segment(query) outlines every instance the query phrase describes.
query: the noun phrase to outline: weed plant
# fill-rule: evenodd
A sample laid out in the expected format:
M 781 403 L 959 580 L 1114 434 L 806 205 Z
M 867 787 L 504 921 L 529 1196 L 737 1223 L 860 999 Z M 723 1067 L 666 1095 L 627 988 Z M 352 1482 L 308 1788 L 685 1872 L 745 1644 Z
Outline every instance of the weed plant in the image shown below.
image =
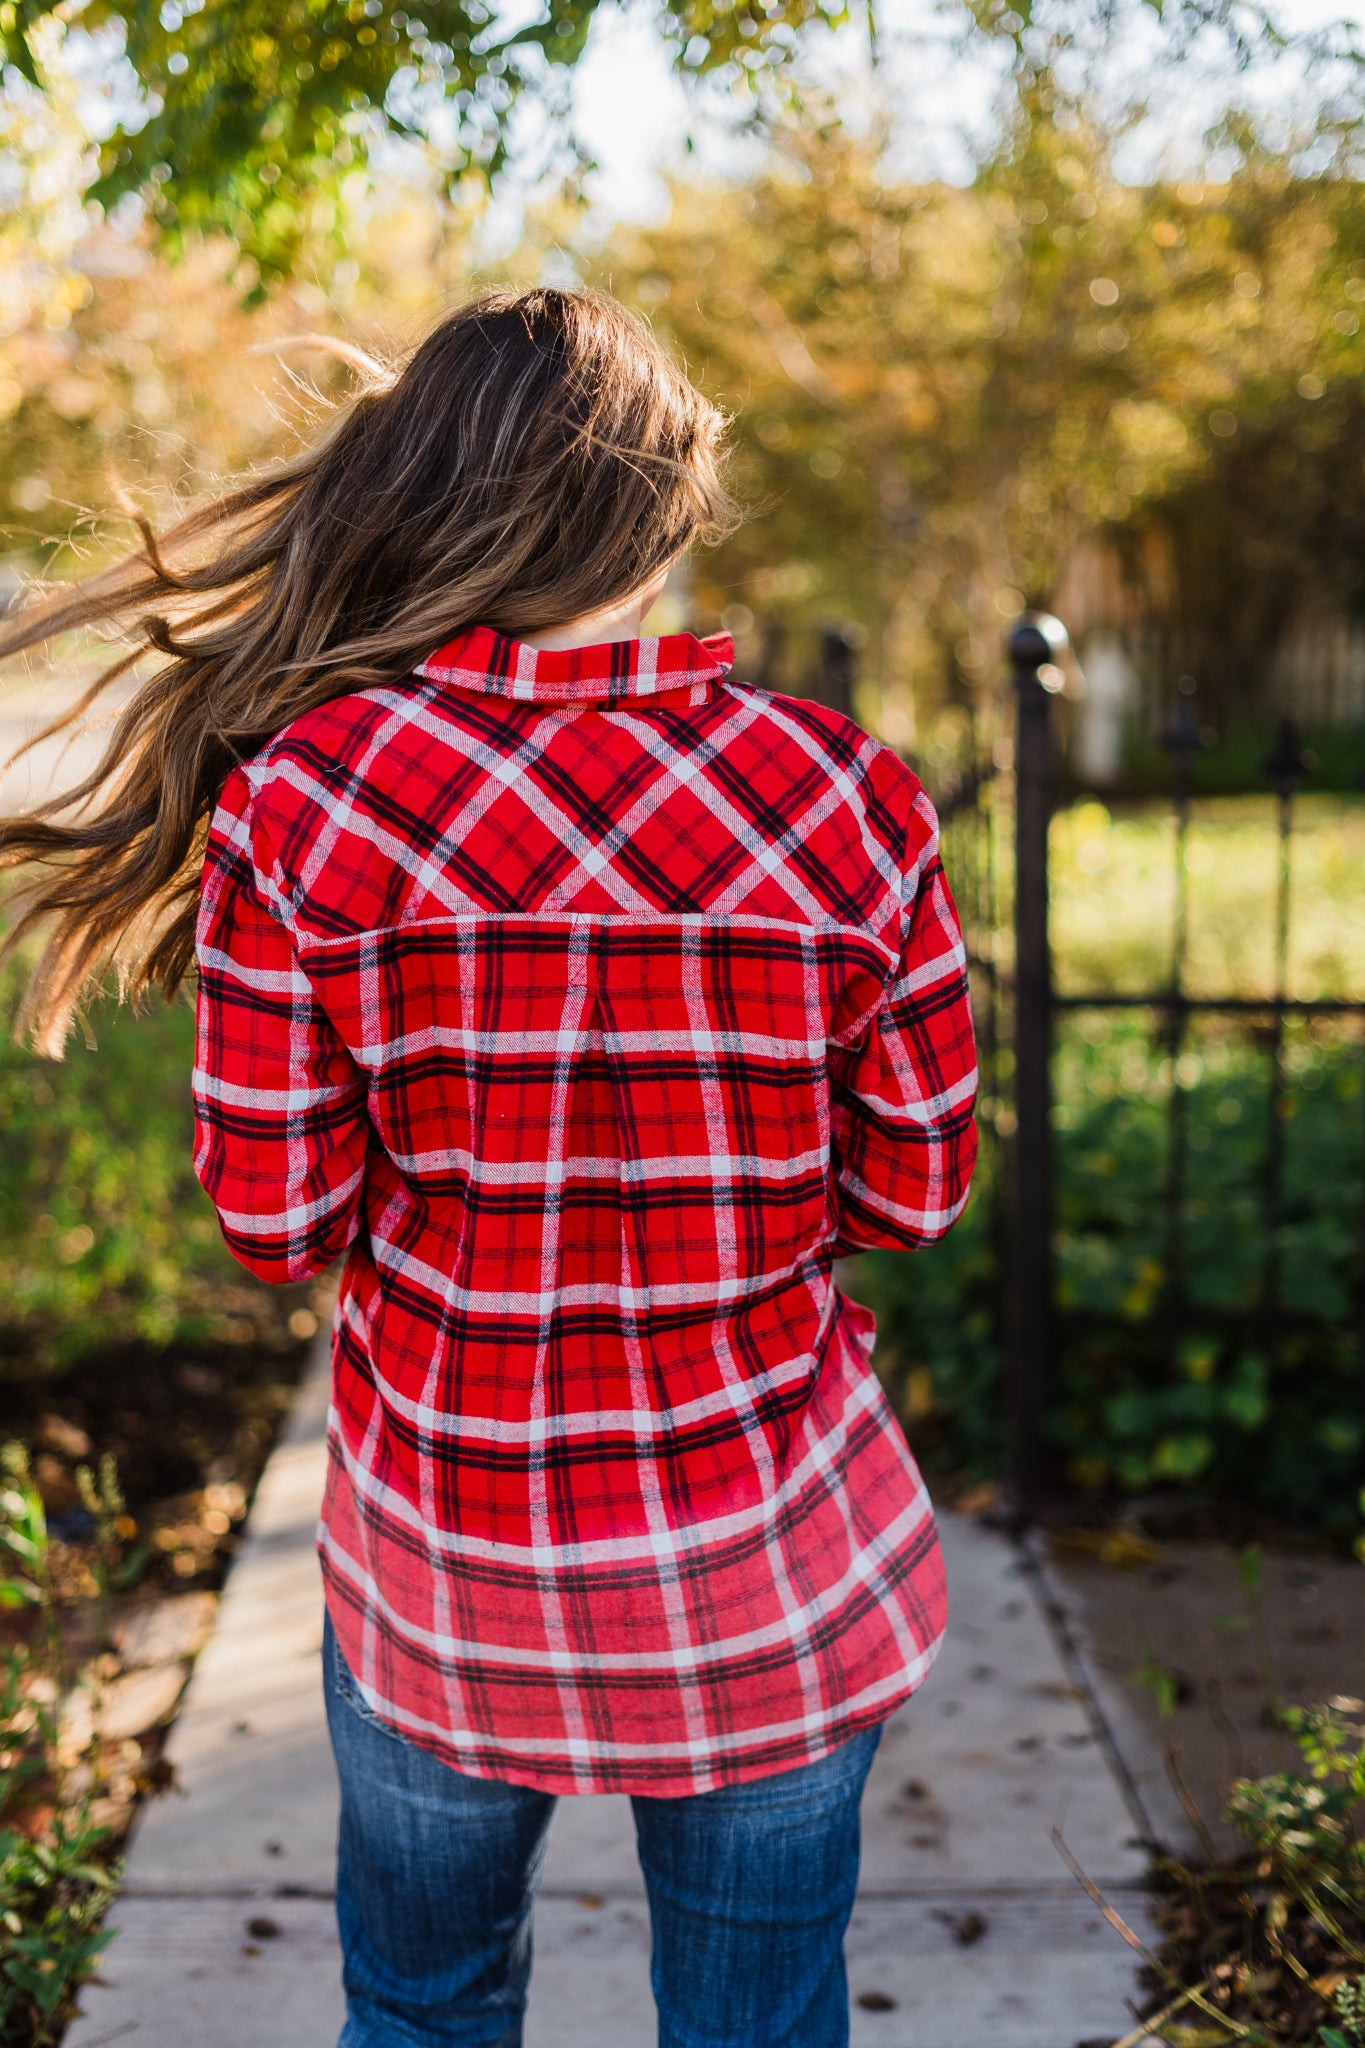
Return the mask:
M 92 1819 L 92 1800 L 99 1787 L 98 1700 L 92 1702 L 88 1784 L 71 1799 L 62 1740 L 62 1716 L 69 1689 L 46 1516 L 22 1447 L 10 1443 L 0 1454 L 0 1607 L 30 1610 L 35 1625 L 27 1641 L 10 1646 L 0 1658 L 0 2043 L 5 2048 L 45 2048 L 60 2038 L 81 1985 L 90 1978 L 112 1934 L 100 1924 L 118 1875 L 103 1853 L 109 1830 Z M 124 1507 L 112 1469 L 107 1463 L 98 1477 L 82 1467 L 80 1484 L 96 1530 L 91 1556 L 97 1613 L 104 1617 L 110 1581 L 118 1576 L 117 1521 Z M 85 1674 L 85 1683 L 98 1685 L 98 1661 Z
M 1262 2048 L 1365 2048 L 1365 1700 L 1340 1695 L 1310 1707 L 1283 1706 L 1262 1614 L 1260 1554 L 1253 1546 L 1240 1558 L 1245 1624 L 1259 1646 L 1267 1720 L 1288 1740 L 1284 1760 L 1276 1772 L 1232 1783 L 1225 1812 L 1249 1846 L 1246 1863 L 1227 1869 L 1212 1855 L 1202 1868 L 1169 1856 L 1159 1859 L 1155 1873 L 1166 1937 L 1152 1973 L 1157 1988 L 1150 2031 L 1176 2048 L 1200 2048 L 1216 2039 Z M 1158 1666 L 1140 1675 L 1153 1688 L 1164 1719 L 1175 1697 Z M 1173 1749 L 1167 1762 L 1209 1850 L 1212 1842 L 1181 1780 Z

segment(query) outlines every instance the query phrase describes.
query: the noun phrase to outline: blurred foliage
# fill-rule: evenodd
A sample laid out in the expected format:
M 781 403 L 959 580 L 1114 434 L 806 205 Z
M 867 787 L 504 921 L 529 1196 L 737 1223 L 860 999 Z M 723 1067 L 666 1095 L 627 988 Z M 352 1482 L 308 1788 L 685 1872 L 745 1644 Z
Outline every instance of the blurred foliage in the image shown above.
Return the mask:
M 1135 1492 L 1170 1483 L 1255 1502 L 1344 1533 L 1353 1526 L 1355 1497 L 1365 1466 L 1356 1303 L 1365 1121 L 1362 1117 L 1361 1042 L 1316 1034 L 1291 1047 L 1283 1205 L 1278 1238 L 1284 1318 L 1278 1325 L 1261 1307 L 1268 1248 L 1263 1195 L 1269 1118 L 1268 1051 L 1252 1039 L 1210 1031 L 1181 1061 L 1188 1151 L 1178 1306 L 1172 1300 L 1163 1204 L 1167 1155 L 1166 1107 L 1173 1076 L 1137 1019 L 1100 1043 L 1066 1031 L 1059 1069 L 1057 1300 L 1062 1317 L 1049 1436 L 1070 1480 L 1090 1489 Z
M 708 387 L 737 410 L 741 482 L 768 509 L 696 570 L 698 596 L 739 625 L 749 659 L 782 686 L 803 679 L 791 644 L 821 620 L 849 620 L 866 635 L 867 712 L 882 698 L 884 731 L 900 745 L 920 744 L 915 714 L 995 681 L 1001 625 L 1026 600 L 1071 608 L 1083 544 L 1098 536 L 1120 557 L 1124 605 L 1166 621 L 1183 659 L 1211 681 L 1214 719 L 1264 672 L 1286 622 L 1311 602 L 1355 603 L 1365 545 L 1365 336 L 1365 214 L 1352 176 L 1305 176 L 1251 140 L 1227 180 L 1125 185 L 1112 171 L 1110 136 L 1045 77 L 971 188 L 889 182 L 879 138 L 858 139 L 836 124 L 787 128 L 768 174 L 741 188 L 677 187 L 668 224 L 614 236 L 600 274 L 643 307 Z
M 555 0 L 543 14 L 512 25 L 484 0 L 422 0 L 419 15 L 377 0 L 169 0 L 158 6 L 123 0 L 88 0 L 79 17 L 84 33 L 105 33 L 130 66 L 135 107 L 100 150 L 89 196 L 106 208 L 131 195 L 142 196 L 171 246 L 204 229 L 224 232 L 267 277 L 292 270 L 311 231 L 333 224 L 340 189 L 353 170 L 364 170 L 375 144 L 398 137 L 417 147 L 451 187 L 493 180 L 509 161 L 509 115 L 522 97 L 537 98 L 551 114 L 564 114 L 563 74 L 582 54 L 598 0 Z M 782 63 L 803 25 L 845 19 L 843 0 L 768 0 L 739 10 L 699 0 L 659 0 L 657 22 L 682 68 L 694 74 L 726 68 L 740 79 Z M 61 0 L 9 0 L 0 11 L 6 55 L 36 93 L 50 91 L 59 72 Z M 580 160 L 561 121 L 549 149 L 567 168 Z
M 122 54 L 130 73 L 123 96 L 132 100 L 92 164 L 91 197 L 107 206 L 133 194 L 145 198 L 171 241 L 204 228 L 226 232 L 267 275 L 292 269 L 319 207 L 326 213 L 348 171 L 387 138 L 401 137 L 432 155 L 448 185 L 493 180 L 509 163 L 511 114 L 521 99 L 537 100 L 550 116 L 548 157 L 567 168 L 581 159 L 566 123 L 565 75 L 583 53 L 599 0 L 554 0 L 517 22 L 486 0 L 421 0 L 418 13 L 378 0 L 83 0 L 77 11 L 61 0 L 5 0 L 0 7 L 0 54 L 35 93 L 51 89 L 54 56 L 68 20 Z M 1003 42 L 1022 81 L 1074 42 L 1083 28 L 1107 34 L 1122 16 L 1155 15 L 1178 52 L 1204 31 L 1220 30 L 1234 63 L 1246 64 L 1255 50 L 1288 44 L 1268 9 L 1238 0 L 1026 0 L 963 0 L 957 10 L 962 34 Z M 684 77 L 721 76 L 761 109 L 764 84 L 795 71 L 803 29 L 847 24 L 848 0 L 749 0 L 739 7 L 711 0 L 652 0 L 654 28 Z
M 1277 719 L 1238 708 L 1239 678 L 1225 677 L 1222 695 L 1236 724 L 1217 735 L 1217 743 L 1195 755 L 1191 763 L 1191 789 L 1201 795 L 1232 795 L 1266 788 L 1265 763 L 1275 744 Z M 1298 735 L 1310 762 L 1303 782 L 1310 793 L 1358 793 L 1365 788 L 1365 723 L 1299 725 Z M 1129 796 L 1168 795 L 1171 784 L 1171 758 L 1157 734 L 1145 728 L 1140 712 L 1128 722 L 1119 789 Z M 1071 779 L 1070 794 L 1076 794 L 1076 781 Z M 1212 666 L 1223 666 L 1219 656 Z
M 1264 1023 L 1209 1016 L 1192 1020 L 1173 1060 L 1153 1012 L 1080 1011 L 1059 1019 L 1053 1073 L 1056 1152 L 1058 1346 L 1048 1432 L 1059 1474 L 1099 1496 L 1172 1488 L 1347 1536 L 1365 1471 L 1365 1419 L 1360 1408 L 1360 1227 L 1365 1195 L 1365 1029 L 1360 1018 L 1290 1019 L 1282 1050 L 1284 1179 L 1277 1240 L 1282 1323 L 1263 1313 L 1271 1055 Z M 862 1261 L 862 1289 L 879 1313 L 882 1369 L 916 1448 L 967 1482 L 998 1472 L 1003 1442 L 1000 1143 L 1011 1133 L 1009 1052 L 1001 1051 L 982 1104 L 983 1160 L 971 1205 L 954 1232 L 926 1255 L 871 1254 Z M 1051 869 L 1058 986 L 1073 991 L 1161 987 L 1168 971 L 1171 849 L 1169 820 L 1155 809 L 1116 818 L 1092 802 L 1054 820 Z M 1276 842 L 1268 802 L 1218 800 L 1199 807 L 1192 836 L 1190 986 L 1207 993 L 1260 996 L 1271 986 L 1270 928 Z M 1291 992 L 1359 996 L 1365 988 L 1365 933 L 1358 916 L 1361 810 L 1325 799 L 1303 804 L 1294 838 Z M 1165 1212 L 1169 1099 L 1182 1094 L 1186 1153 L 1178 1303 L 1173 1300 Z
M 46 189 L 70 192 L 72 138 L 51 112 L 23 130 L 29 199 L 0 220 L 0 417 L 6 428 L 0 479 L 12 547 L 74 545 L 76 557 L 88 561 L 94 530 L 106 525 L 114 480 L 135 489 L 161 511 L 279 453 L 346 384 L 345 365 L 316 346 L 316 336 L 344 331 L 352 341 L 388 348 L 415 340 L 442 299 L 466 290 L 465 231 L 436 213 L 429 193 L 396 177 L 381 194 L 349 194 L 342 206 L 349 256 L 325 269 L 326 285 L 301 275 L 250 309 L 241 302 L 235 248 L 223 238 L 195 241 L 175 264 L 156 254 L 144 230 L 113 225 L 92 231 L 80 207 L 65 211 L 35 196 Z
M 1266 1130 L 1265 1060 L 1231 1051 L 1216 1082 L 1195 1082 L 1185 1091 L 1194 1152 L 1186 1210 L 1186 1301 L 1173 1330 L 1166 1320 L 1162 1204 L 1166 1127 L 1157 1064 L 1134 1032 L 1131 1050 L 1143 1060 L 1143 1080 L 1104 1100 L 1113 1065 L 1107 1052 L 1068 1058 L 1059 1091 L 1066 1128 L 1058 1144 L 1057 1294 L 1061 1317 L 1047 1430 L 1059 1473 L 1073 1486 L 1100 1497 L 1179 1487 L 1192 1499 L 1276 1513 L 1285 1525 L 1350 1534 L 1365 1463 L 1358 1336 L 1352 1325 L 1357 1285 L 1362 1094 L 1359 1047 L 1327 1049 L 1295 1078 L 1311 1092 L 1290 1096 L 1294 1140 L 1283 1230 L 1285 1322 L 1271 1328 L 1258 1308 L 1266 1245 L 1259 1192 Z M 1004 1398 L 996 1149 L 988 1145 L 968 1212 L 943 1244 L 918 1257 L 889 1252 L 864 1255 L 857 1291 L 878 1312 L 882 1370 L 914 1446 L 936 1469 L 965 1483 L 999 1474 L 1003 1452 Z
M 1058 812 L 1051 824 L 1049 858 L 1056 885 L 1051 906 L 1050 928 L 1058 988 L 1065 993 L 1132 993 L 1164 986 L 1169 974 L 1175 887 L 1173 825 L 1165 805 L 1108 806 L 1090 799 Z M 1267 995 L 1274 984 L 1274 903 L 1279 857 L 1274 798 L 1267 794 L 1195 801 L 1185 846 L 1188 929 L 1183 981 L 1187 993 L 1202 997 Z M 1365 870 L 1365 807 L 1359 800 L 1309 794 L 1296 798 L 1291 846 L 1291 914 L 1286 988 L 1293 998 L 1365 999 L 1365 904 L 1357 880 Z M 1081 1024 L 1097 1046 L 1108 1042 L 1109 1020 L 1094 1016 Z
M 1125 0 L 1092 0 L 1090 5 L 1077 5 L 1074 0 L 967 0 L 969 16 L 982 31 L 1003 37 L 1013 45 L 1023 66 L 1035 62 L 1040 40 L 1051 55 L 1089 29 L 1106 36 L 1132 11 Z M 1290 41 L 1274 7 L 1259 0 L 1148 0 L 1178 51 L 1187 50 L 1194 39 L 1213 29 L 1223 31 L 1233 60 L 1245 64 L 1264 42 L 1280 49 Z
M 49 2048 L 63 2033 L 79 1989 L 95 1972 L 98 1956 L 114 1936 L 99 1924 L 116 1879 L 105 1860 L 108 1829 L 93 1822 L 89 1792 L 66 1799 L 61 1707 L 69 1678 L 59 1623 L 53 1548 L 42 1500 L 22 1444 L 0 1446 L 0 1566 L 13 1574 L 0 1582 L 0 1606 L 36 1609 L 38 1626 L 30 1640 L 0 1648 L 0 2043 L 5 2048 Z M 117 1546 L 108 1510 L 122 1507 L 113 1470 L 106 1466 L 99 1480 L 82 1467 L 86 1490 L 102 1518 L 101 1539 L 94 1550 L 91 1604 L 102 1611 L 108 1588 L 107 1566 Z
M 42 1060 L 5 1038 L 0 1049 L 0 1377 L 55 1369 L 87 1352 L 139 1340 L 162 1346 L 177 1337 L 229 1338 L 245 1318 L 248 1335 L 256 1296 L 222 1245 L 214 1214 L 193 1176 L 189 1076 L 193 1059 L 193 1017 L 186 1006 L 158 1007 L 140 1015 L 111 1008 L 99 1016 L 99 1047 L 75 1043 L 61 1065 Z
M 746 183 L 679 185 L 666 226 L 618 230 L 594 251 L 581 218 L 549 206 L 499 273 L 533 277 L 548 251 L 638 303 L 735 417 L 738 477 L 759 515 L 692 573 L 696 604 L 736 628 L 744 666 L 777 687 L 810 687 L 814 630 L 837 621 L 862 645 L 863 715 L 899 747 L 923 752 L 937 707 L 977 697 L 998 679 L 1000 624 L 1027 598 L 1082 612 L 1096 543 L 1120 611 L 1163 632 L 1152 661 L 1195 665 L 1215 724 L 1234 728 L 1291 620 L 1361 610 L 1365 551 L 1365 215 L 1346 146 L 1308 174 L 1304 153 L 1239 129 L 1229 174 L 1135 187 L 1114 171 L 1115 130 L 1044 61 L 1069 31 L 1054 7 L 1015 76 L 1002 130 L 967 188 L 897 180 L 882 131 L 854 136 L 815 95 L 775 124 L 770 155 Z M 239 243 L 207 232 L 217 217 L 208 203 L 181 227 L 175 265 L 132 212 L 92 218 L 81 202 L 89 169 L 75 77 L 55 63 L 46 93 L 0 100 L 0 148 L 18 169 L 19 204 L 0 224 L 0 411 L 10 439 L 2 477 L 14 540 L 57 538 L 77 509 L 109 502 L 108 471 L 191 490 L 278 447 L 280 413 L 299 415 L 284 374 L 261 353 L 291 335 L 343 331 L 381 349 L 414 338 L 443 300 L 473 283 L 478 207 L 445 206 L 415 156 L 367 182 L 357 162 L 303 214 L 291 280 L 244 308 Z M 219 7 L 184 16 L 183 35 L 208 33 Z

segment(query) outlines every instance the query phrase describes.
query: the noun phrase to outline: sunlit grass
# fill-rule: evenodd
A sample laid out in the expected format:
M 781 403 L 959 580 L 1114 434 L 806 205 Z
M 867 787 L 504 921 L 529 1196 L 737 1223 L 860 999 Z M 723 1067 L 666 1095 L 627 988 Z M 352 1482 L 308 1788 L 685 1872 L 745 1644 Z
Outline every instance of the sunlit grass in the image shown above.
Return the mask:
M 1052 823 L 1050 847 L 1051 925 L 1057 986 L 1066 993 L 1159 991 L 1170 983 L 1175 902 L 1175 825 L 1163 806 L 1116 810 L 1092 800 L 1061 811 Z M 1194 806 L 1184 854 L 1188 895 L 1188 943 L 1183 980 L 1187 994 L 1255 998 L 1274 993 L 1279 848 L 1275 798 L 1268 796 L 1200 799 Z M 1309 795 L 1296 800 L 1290 846 L 1290 934 L 1287 992 L 1296 999 L 1365 999 L 1365 801 Z

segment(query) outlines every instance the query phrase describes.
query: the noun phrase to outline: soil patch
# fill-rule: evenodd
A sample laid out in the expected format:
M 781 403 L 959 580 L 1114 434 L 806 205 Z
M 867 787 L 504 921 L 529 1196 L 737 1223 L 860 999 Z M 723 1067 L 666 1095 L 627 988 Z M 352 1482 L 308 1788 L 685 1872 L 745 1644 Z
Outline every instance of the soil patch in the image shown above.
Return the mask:
M 304 1335 L 258 1327 L 250 1342 L 158 1350 L 141 1344 L 88 1355 L 59 1376 L 7 1377 L 4 1386 L 4 1435 L 29 1443 L 53 1534 L 61 1541 L 78 1541 L 88 1530 L 89 1516 L 80 1504 L 74 1467 L 112 1454 L 130 1515 L 164 1525 L 167 1506 L 209 1486 L 234 1486 L 249 1497 L 298 1381 L 308 1346 Z M 204 1560 L 206 1570 L 224 1557 L 221 1546 Z M 318 1319 L 310 1309 L 305 1327 L 315 1331 Z
M 299 1380 L 319 1314 L 296 1307 L 290 1321 L 263 1319 L 253 1341 L 160 1351 L 143 1345 L 90 1355 L 62 1374 L 5 1382 L 3 1436 L 29 1445 L 33 1477 L 46 1509 L 63 1676 L 56 1748 L 23 1787 L 5 1819 L 38 1834 L 55 1810 L 94 1794 L 93 1819 L 110 1830 L 100 1854 L 112 1854 L 126 1832 L 139 1797 L 169 1781 L 160 1753 L 194 1657 L 212 1628 L 216 1604 L 251 1498 Z M 77 1482 L 77 1467 L 95 1468 L 107 1456 L 114 1460 L 124 1505 L 116 1525 L 120 1553 L 112 1592 L 96 1598 L 94 1521 Z M 32 1606 L 0 1611 L 0 1649 L 35 1638 L 45 1623 Z
M 1239 1857 L 1246 1845 L 1221 1816 L 1228 1788 L 1234 1778 L 1260 1776 L 1285 1767 L 1293 1751 L 1286 1735 L 1274 1726 L 1274 1704 L 1311 1705 L 1340 1695 L 1365 1697 L 1365 1573 L 1359 1563 L 1307 1552 L 1260 1555 L 1260 1600 L 1249 1603 L 1237 1552 L 1226 1546 L 1180 1542 L 1162 1544 L 1122 1534 L 1052 1531 L 1049 1539 L 1054 1569 L 1082 1622 L 1094 1665 L 1124 1693 L 1160 1753 L 1169 1750 L 1221 1856 Z

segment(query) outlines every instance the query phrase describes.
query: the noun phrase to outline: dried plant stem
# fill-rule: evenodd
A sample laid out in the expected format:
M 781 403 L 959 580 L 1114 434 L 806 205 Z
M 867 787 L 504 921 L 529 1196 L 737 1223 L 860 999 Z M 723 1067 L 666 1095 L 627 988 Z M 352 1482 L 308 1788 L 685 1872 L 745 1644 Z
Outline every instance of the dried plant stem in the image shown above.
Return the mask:
M 1218 1849 L 1203 1813 L 1190 1789 L 1183 1771 L 1180 1744 L 1170 1740 L 1163 1748 L 1163 1760 L 1168 1777 L 1211 1865 L 1216 1865 L 1220 1860 Z
M 1232 2019 L 1223 2013 L 1196 1987 L 1181 1987 L 1176 1975 L 1147 1946 L 1110 1903 L 1073 1855 L 1059 1830 L 1054 1827 L 1051 1831 L 1052 1841 L 1075 1878 L 1100 1911 L 1105 1919 L 1166 1983 L 1181 1990 L 1186 2002 L 1194 2005 L 1216 2023 L 1226 2029 L 1231 2039 L 1264 2042 L 1265 2038 L 1257 2029 Z
M 1320 1895 L 1313 1885 L 1300 1881 L 1294 1887 L 1302 1903 L 1336 1943 L 1355 1962 L 1365 1962 L 1365 1951 L 1348 1935 L 1328 1909 L 1323 1905 Z
M 1111 2048 L 1137 2048 L 1159 2033 L 1159 2029 L 1185 2005 L 1191 2001 L 1191 1991 L 1188 1986 L 1179 1992 L 1161 2011 L 1140 2023 L 1120 2040 L 1111 2044 Z

